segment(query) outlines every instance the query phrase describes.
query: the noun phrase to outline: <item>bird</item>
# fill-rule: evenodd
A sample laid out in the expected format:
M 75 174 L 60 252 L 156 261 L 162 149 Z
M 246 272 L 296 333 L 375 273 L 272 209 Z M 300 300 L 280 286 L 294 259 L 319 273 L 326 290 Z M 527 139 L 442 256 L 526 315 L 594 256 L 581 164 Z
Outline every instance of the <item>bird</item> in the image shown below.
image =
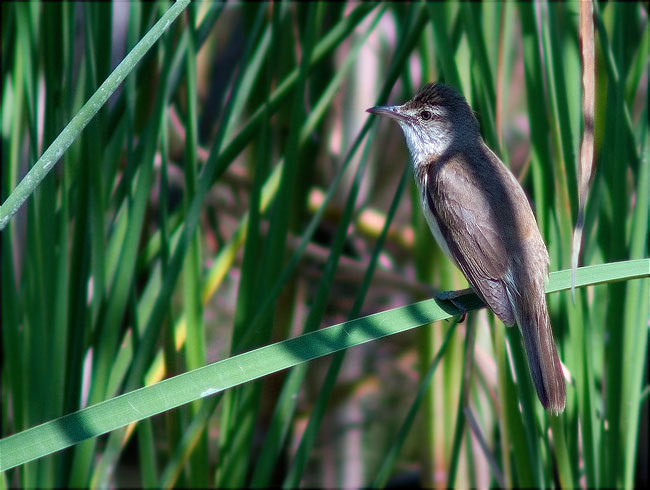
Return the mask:
M 393 119 L 400 125 L 408 146 L 423 213 L 433 235 L 440 247 L 464 275 L 475 292 L 505 325 L 512 326 L 516 323 L 521 333 L 532 380 L 542 406 L 554 416 L 565 410 L 566 388 L 562 367 L 555 344 L 546 301 L 545 284 L 548 276 L 549 256 L 530 204 L 523 188 L 509 169 L 486 144 L 481 136 L 478 122 L 470 106 L 458 91 L 444 83 L 431 83 L 426 85 L 411 99 L 401 105 L 371 107 L 367 112 Z

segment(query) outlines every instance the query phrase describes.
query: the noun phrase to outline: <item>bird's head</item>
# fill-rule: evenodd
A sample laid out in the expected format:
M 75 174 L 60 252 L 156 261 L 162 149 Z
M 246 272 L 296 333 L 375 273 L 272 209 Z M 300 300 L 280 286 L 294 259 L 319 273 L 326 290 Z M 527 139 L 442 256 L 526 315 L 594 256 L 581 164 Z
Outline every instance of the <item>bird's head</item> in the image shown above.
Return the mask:
M 413 162 L 416 166 L 432 158 L 438 157 L 456 145 L 466 145 L 472 143 L 479 135 L 478 123 L 465 99 L 455 90 L 444 84 L 437 83 L 425 85 L 412 99 L 401 105 L 391 106 L 378 106 L 368 109 L 367 112 L 392 118 L 398 122 L 404 133 Z

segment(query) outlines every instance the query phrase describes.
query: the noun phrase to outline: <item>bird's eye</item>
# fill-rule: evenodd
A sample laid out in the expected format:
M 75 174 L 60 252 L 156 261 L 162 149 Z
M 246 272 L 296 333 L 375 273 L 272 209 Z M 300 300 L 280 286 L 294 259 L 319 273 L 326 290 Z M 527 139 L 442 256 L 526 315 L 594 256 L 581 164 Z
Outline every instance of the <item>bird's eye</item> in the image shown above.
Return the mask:
M 431 119 L 432 118 L 432 114 L 430 111 L 426 110 L 425 110 L 420 113 L 420 115 L 421 119 L 426 121 Z

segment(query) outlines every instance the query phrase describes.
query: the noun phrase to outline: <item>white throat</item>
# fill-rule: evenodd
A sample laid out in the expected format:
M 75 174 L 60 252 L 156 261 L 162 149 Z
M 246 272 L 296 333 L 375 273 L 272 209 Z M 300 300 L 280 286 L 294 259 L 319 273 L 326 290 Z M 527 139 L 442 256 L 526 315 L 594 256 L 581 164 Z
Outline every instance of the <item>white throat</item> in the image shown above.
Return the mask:
M 444 130 L 436 131 L 423 131 L 420 127 L 411 125 L 404 121 L 398 120 L 404 134 L 413 164 L 417 167 L 433 156 L 434 158 L 443 154 L 448 150 L 452 140 L 450 133 Z

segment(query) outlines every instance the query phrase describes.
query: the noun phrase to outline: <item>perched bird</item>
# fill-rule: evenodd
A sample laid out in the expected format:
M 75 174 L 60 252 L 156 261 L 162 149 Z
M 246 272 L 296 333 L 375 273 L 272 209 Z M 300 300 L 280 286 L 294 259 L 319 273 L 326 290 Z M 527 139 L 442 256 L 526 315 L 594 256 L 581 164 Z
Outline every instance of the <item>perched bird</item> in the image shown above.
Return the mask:
M 545 296 L 545 282 L 548 275 L 548 254 L 526 195 L 513 174 L 487 146 L 480 135 L 478 122 L 463 96 L 449 86 L 438 83 L 426 85 L 410 100 L 402 105 L 372 107 L 367 112 L 390 117 L 399 123 L 405 136 L 411 157 L 424 215 L 438 244 L 463 273 L 475 291 L 505 325 L 517 323 L 522 335 L 532 378 L 539 398 L 544 408 L 556 415 L 565 409 L 566 389 L 561 365 L 554 342 Z

